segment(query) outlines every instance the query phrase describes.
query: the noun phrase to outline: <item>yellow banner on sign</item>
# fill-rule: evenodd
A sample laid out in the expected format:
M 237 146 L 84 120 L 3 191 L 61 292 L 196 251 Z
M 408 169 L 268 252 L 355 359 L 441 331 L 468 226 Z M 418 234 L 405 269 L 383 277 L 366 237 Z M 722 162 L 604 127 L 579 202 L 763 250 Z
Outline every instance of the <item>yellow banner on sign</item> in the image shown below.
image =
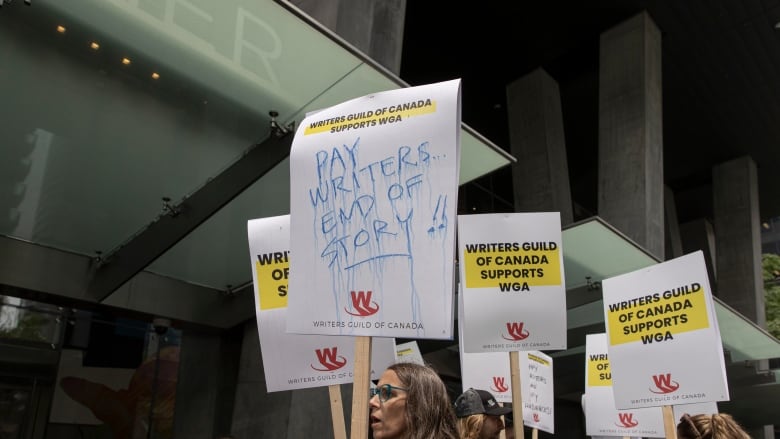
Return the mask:
M 552 250 L 531 251 L 471 252 L 466 251 L 463 255 L 461 263 L 465 266 L 466 288 L 499 288 L 503 291 L 518 290 L 517 285 L 529 287 L 534 286 L 548 286 L 561 285 L 561 274 L 559 248 Z
M 590 358 L 588 361 L 588 386 L 612 386 L 611 373 L 608 359 L 596 359 Z
M 312 122 L 304 129 L 304 135 L 316 134 L 326 132 L 335 133 L 350 130 L 373 127 L 392 123 L 396 123 L 411 117 L 435 113 L 436 111 L 436 100 L 426 99 L 428 100 L 419 100 L 361 112 L 348 114 Z
M 284 262 L 270 263 L 261 264 L 260 262 L 255 262 L 255 268 L 258 282 L 258 289 L 257 293 L 261 310 L 266 310 L 287 307 L 288 276 L 289 270 L 289 261 Z
M 541 364 L 545 366 L 549 366 L 549 361 L 543 358 L 536 355 L 530 354 L 528 354 L 528 358 L 529 360 L 534 361 Z
M 703 329 L 709 326 L 708 314 L 704 290 L 699 284 L 693 284 L 693 288 L 688 286 L 636 298 L 631 300 L 609 305 L 607 309 L 607 322 L 609 330 L 609 341 L 611 345 L 633 342 L 640 342 L 647 344 L 673 339 L 673 335 L 695 330 Z

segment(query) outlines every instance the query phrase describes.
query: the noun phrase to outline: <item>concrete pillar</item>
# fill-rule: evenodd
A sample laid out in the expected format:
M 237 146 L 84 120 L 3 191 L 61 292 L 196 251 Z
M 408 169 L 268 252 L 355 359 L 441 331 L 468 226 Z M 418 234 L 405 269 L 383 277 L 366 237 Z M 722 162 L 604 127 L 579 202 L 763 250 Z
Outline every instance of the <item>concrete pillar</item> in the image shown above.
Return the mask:
M 326 436 L 333 431 L 331 417 L 328 387 L 267 393 L 256 322 L 253 318 L 245 324 L 240 364 L 238 374 L 232 430 L 237 439 L 256 439 L 288 437 L 319 437 Z M 344 405 L 348 406 L 350 399 L 343 393 Z M 349 417 L 346 417 L 346 425 L 349 430 Z
M 662 67 L 661 34 L 649 15 L 643 12 L 603 33 L 600 40 L 599 107 L 599 159 L 598 212 L 601 217 L 661 260 L 664 256 L 664 194 L 662 108 Z
M 373 18 L 373 31 L 371 37 L 370 49 L 367 53 L 380 64 L 396 75 L 400 77 L 406 8 L 406 0 L 381 0 L 375 2 Z M 359 2 L 364 0 L 351 0 Z
M 257 320 L 253 319 L 244 324 L 244 332 L 235 398 L 235 405 L 232 426 L 232 434 L 239 439 L 254 439 L 287 437 L 287 429 L 290 417 L 291 392 L 281 392 L 267 393 L 260 351 L 259 338 L 256 325 Z
M 400 73 L 406 5 L 406 0 L 293 0 L 292 3 L 359 50 L 396 75 Z
M 666 255 L 666 259 L 672 259 L 684 255 L 683 250 L 682 241 L 676 207 L 674 193 L 669 187 L 665 187 L 664 191 L 665 217 L 665 235 L 666 239 L 665 243 Z
M 537 69 L 507 86 L 507 104 L 511 152 L 519 160 L 512 165 L 515 212 L 535 212 L 556 211 L 560 212 L 562 225 L 570 224 L 573 220 L 573 213 L 559 88 L 557 82 L 542 69 Z
M 713 211 L 717 253 L 717 296 L 742 314 L 762 327 L 766 327 L 763 281 L 762 276 L 760 224 L 757 172 L 755 162 L 749 157 L 743 157 L 716 166 L 713 170 Z
M 222 335 L 212 334 L 201 334 L 185 330 L 182 337 L 175 407 L 174 436 L 196 439 L 212 439 L 217 434 L 229 431 L 233 414 L 233 404 L 240 346 L 231 330 Z
M 712 224 L 707 219 L 700 219 L 680 224 L 680 233 L 682 240 L 683 255 L 696 251 L 701 250 L 703 253 L 711 287 L 715 288 L 716 284 L 717 272 L 715 236 Z

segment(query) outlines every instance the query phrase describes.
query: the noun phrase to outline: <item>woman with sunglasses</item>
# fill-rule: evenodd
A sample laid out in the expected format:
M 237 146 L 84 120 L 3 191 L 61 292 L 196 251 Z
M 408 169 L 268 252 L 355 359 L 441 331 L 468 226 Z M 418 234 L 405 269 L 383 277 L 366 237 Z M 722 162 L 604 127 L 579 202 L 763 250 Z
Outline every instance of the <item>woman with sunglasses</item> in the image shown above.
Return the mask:
M 445 385 L 435 371 L 429 367 L 411 363 L 398 363 L 387 368 L 379 379 L 376 388 L 371 389 L 370 410 L 370 423 L 374 439 L 458 439 L 457 422 Z

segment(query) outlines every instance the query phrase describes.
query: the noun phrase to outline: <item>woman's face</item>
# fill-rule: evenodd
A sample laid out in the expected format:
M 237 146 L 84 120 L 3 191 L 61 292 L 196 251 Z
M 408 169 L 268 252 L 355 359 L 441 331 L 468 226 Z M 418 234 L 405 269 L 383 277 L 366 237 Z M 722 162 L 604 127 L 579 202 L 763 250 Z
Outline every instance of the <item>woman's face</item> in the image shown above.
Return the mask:
M 369 401 L 370 411 L 370 421 L 374 439 L 392 439 L 404 437 L 408 429 L 404 415 L 406 406 L 406 391 L 393 389 L 388 400 L 383 402 L 378 395 L 373 396 Z M 394 371 L 388 369 L 382 375 L 376 386 L 380 387 L 385 384 L 389 384 L 394 387 L 405 388 Z

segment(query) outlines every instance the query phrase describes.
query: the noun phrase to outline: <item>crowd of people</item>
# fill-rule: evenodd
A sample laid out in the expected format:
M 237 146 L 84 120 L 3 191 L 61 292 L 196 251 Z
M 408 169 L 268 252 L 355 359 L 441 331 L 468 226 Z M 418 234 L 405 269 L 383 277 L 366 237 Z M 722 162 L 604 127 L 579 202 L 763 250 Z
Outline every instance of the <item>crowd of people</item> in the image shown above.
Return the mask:
M 498 439 L 502 430 L 506 429 L 506 438 L 513 438 L 511 426 L 511 408 L 501 406 L 489 391 L 478 389 L 466 389 L 452 404 L 445 385 L 436 372 L 430 367 L 412 363 L 397 363 L 385 370 L 375 387 L 371 389 L 370 408 L 370 426 L 374 439 Z M 749 435 L 729 414 L 684 414 L 677 425 L 677 439 L 750 439 Z
M 489 391 L 471 388 L 466 390 L 452 404 L 444 382 L 432 367 L 411 363 L 397 363 L 387 368 L 371 391 L 369 404 L 370 427 L 374 439 L 499 439 L 501 432 L 505 431 L 505 439 L 514 439 L 512 408 L 500 405 Z M 727 413 L 684 415 L 677 425 L 677 439 L 751 439 L 750 435 Z M 218 437 L 222 439 L 233 439 L 232 435 Z

